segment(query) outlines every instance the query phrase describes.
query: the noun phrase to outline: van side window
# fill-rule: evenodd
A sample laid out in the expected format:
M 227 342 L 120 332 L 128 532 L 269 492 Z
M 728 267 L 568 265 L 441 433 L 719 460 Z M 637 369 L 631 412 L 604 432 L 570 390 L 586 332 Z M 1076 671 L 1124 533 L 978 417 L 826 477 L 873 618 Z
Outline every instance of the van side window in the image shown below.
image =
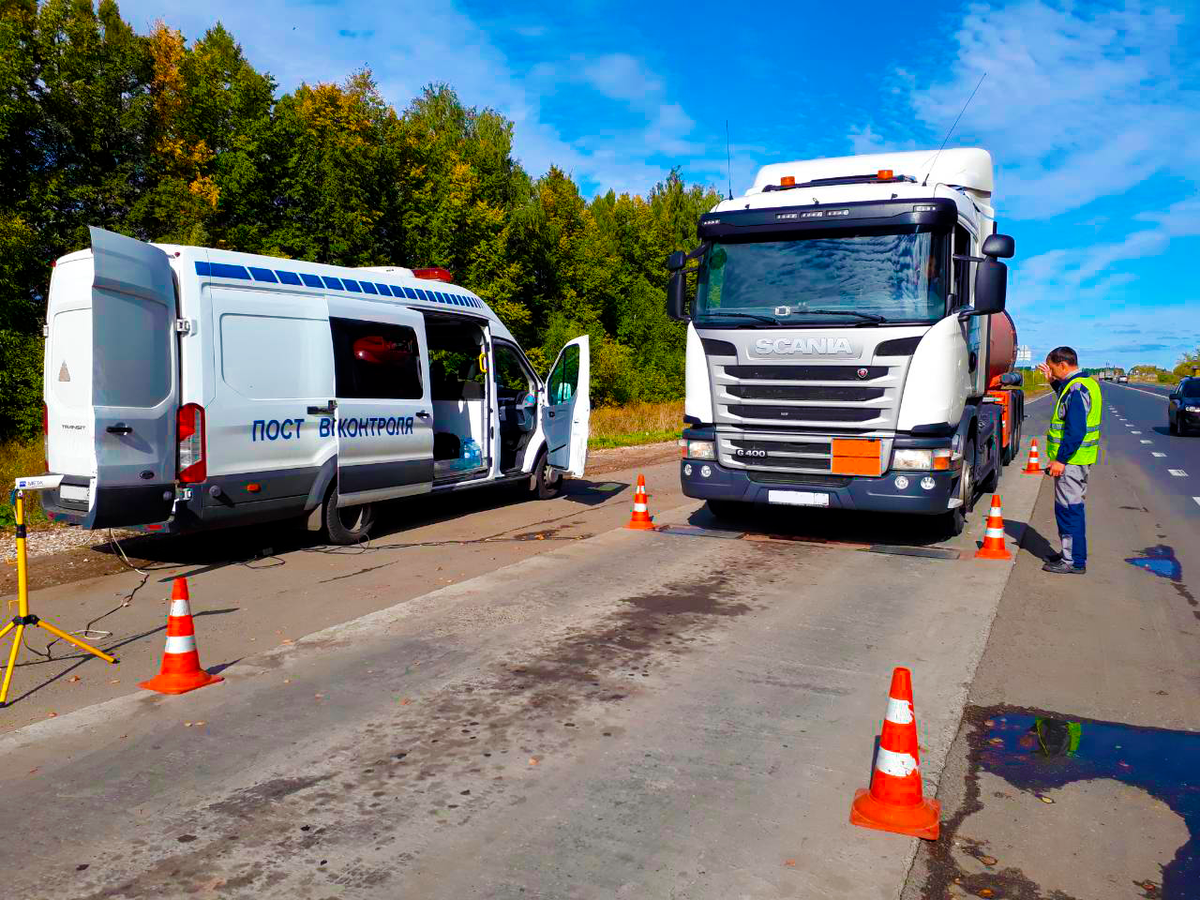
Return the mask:
M 578 345 L 567 346 L 551 374 L 548 383 L 548 391 L 549 403 L 553 405 L 569 402 L 575 394 L 578 384 L 580 353 Z
M 522 362 L 516 348 L 497 342 L 494 347 L 495 378 L 499 392 L 523 396 L 534 392 L 534 380 L 532 375 Z
M 416 332 L 408 326 L 330 317 L 335 369 L 336 393 L 338 397 L 364 399 L 419 399 L 423 397 L 419 346 Z

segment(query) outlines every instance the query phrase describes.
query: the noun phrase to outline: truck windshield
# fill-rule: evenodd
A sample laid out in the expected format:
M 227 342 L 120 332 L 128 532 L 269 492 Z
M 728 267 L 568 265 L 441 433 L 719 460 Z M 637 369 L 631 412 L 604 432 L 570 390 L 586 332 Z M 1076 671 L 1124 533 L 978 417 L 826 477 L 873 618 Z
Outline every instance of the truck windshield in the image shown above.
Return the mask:
M 698 324 L 744 326 L 761 317 L 797 325 L 839 322 L 934 322 L 945 316 L 947 288 L 946 236 L 925 231 L 889 234 L 858 234 L 748 243 L 713 243 L 705 254 L 696 296 L 695 317 Z

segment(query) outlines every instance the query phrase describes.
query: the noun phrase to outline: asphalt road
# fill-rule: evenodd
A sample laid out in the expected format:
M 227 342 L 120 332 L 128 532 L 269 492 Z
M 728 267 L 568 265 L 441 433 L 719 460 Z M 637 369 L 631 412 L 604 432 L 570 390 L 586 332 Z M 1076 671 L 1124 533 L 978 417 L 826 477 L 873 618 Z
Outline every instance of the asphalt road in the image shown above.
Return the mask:
M 755 520 L 752 535 L 643 533 L 625 530 L 629 499 L 589 483 L 553 504 L 484 505 L 406 531 L 401 527 L 362 553 L 273 546 L 272 566 L 197 564 L 190 569 L 200 612 L 230 611 L 196 618 L 205 661 L 226 661 L 225 682 L 176 698 L 136 691 L 124 670 L 114 698 L 0 736 L 5 820 L 32 840 L 0 847 L 8 894 L 26 897 L 689 897 L 896 897 L 910 868 L 915 840 L 855 828 L 846 821 L 854 790 L 866 785 L 892 667 L 905 663 L 915 670 L 924 778 L 934 790 L 1012 563 L 973 560 L 987 503 L 981 504 L 966 535 L 949 542 L 913 520 L 788 512 Z M 712 526 L 696 503 L 679 498 L 675 462 L 646 471 L 660 525 Z M 138 575 L 127 574 L 49 589 L 47 600 L 100 607 Z M 1041 482 L 1013 468 L 1002 486 L 1010 533 L 1019 536 Z M 269 615 L 290 607 L 294 629 L 263 653 L 252 643 Z M 79 667 L 84 683 L 55 682 L 58 699 L 112 671 L 88 660 Z M 221 654 L 209 633 L 226 621 Z M 605 477 L 627 486 L 635 471 Z M 127 645 L 160 644 L 161 633 Z M 533 533 L 533 540 L 488 540 Z
M 1200 696 L 1200 584 L 1195 563 L 1200 542 L 1195 494 L 1200 438 L 1171 438 L 1165 431 L 1165 401 L 1133 388 L 1104 383 L 1105 410 L 1101 463 L 1092 470 L 1088 495 L 1089 557 L 1087 576 L 1052 576 L 1041 572 L 1042 556 L 1056 545 L 1052 491 L 1043 489 L 1003 598 L 939 789 L 945 832 L 939 843 L 923 846 L 904 891 L 904 900 L 990 896 L 1030 900 L 1200 897 Z M 1031 729 L 1039 720 L 1075 730 L 1077 746 L 1043 751 Z M 1176 466 L 1189 471 L 1187 478 L 1168 474 Z
M 1109 453 L 1130 461 L 1139 478 L 1144 478 L 1148 492 L 1157 507 L 1168 509 L 1192 525 L 1192 539 L 1183 546 L 1200 547 L 1200 434 L 1173 436 L 1168 430 L 1166 396 L 1171 389 L 1167 386 L 1121 385 L 1103 382 L 1102 389 L 1105 400 L 1107 447 Z
M 719 533 L 697 504 L 679 496 L 675 462 L 646 467 L 657 523 L 694 533 L 625 531 L 633 469 L 590 480 L 549 505 L 478 498 L 396 523 L 367 550 L 353 553 L 269 537 L 241 537 L 239 565 L 210 547 L 189 560 L 165 559 L 149 582 L 160 595 L 176 570 L 192 574 L 203 657 L 224 666 L 225 683 L 176 698 L 130 691 L 162 646 L 157 624 L 112 617 L 142 669 L 111 686 L 100 663 L 55 663 L 55 680 L 2 714 L 73 702 L 75 709 L 0 736 L 6 838 L 0 857 L 11 896 L 55 898 L 244 897 L 769 898 L 1172 897 L 1192 822 L 1178 807 L 1199 793 L 1128 750 L 1103 771 L 1056 765 L 1051 785 L 1020 742 L 1030 709 L 1084 723 L 1081 758 L 1114 726 L 1182 737 L 1159 757 L 1188 759 L 1200 701 L 1194 662 L 1200 622 L 1185 555 L 1192 522 L 1159 499 L 1148 455 L 1110 420 L 1106 463 L 1093 476 L 1090 574 L 1053 580 L 1039 571 L 1054 525 L 1046 479 L 1019 474 L 1024 452 L 1001 482 L 1008 535 L 1021 544 L 1014 563 L 973 560 L 987 504 L 979 504 L 967 534 L 950 542 L 913 520 L 788 512 L 748 520 L 745 533 Z M 945 836 L 933 846 L 848 825 L 849 800 L 867 781 L 892 666 L 913 667 L 925 789 L 943 799 Z M 129 572 L 39 592 L 66 621 L 103 606 L 142 577 Z M 1043 432 L 1050 402 L 1032 403 L 1026 435 Z M 1015 770 L 995 747 L 1023 747 Z M 157 596 L 136 615 L 162 618 Z M 70 693 L 91 688 L 100 704 Z

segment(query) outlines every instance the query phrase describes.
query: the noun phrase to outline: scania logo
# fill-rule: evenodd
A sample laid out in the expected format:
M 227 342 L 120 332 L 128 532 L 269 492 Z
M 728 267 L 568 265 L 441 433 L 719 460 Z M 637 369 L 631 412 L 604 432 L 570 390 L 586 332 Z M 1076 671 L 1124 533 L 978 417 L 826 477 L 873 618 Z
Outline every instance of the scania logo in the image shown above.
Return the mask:
M 755 349 L 758 354 L 795 354 L 857 356 L 848 338 L 842 337 L 810 337 L 808 338 L 759 338 L 755 344 Z

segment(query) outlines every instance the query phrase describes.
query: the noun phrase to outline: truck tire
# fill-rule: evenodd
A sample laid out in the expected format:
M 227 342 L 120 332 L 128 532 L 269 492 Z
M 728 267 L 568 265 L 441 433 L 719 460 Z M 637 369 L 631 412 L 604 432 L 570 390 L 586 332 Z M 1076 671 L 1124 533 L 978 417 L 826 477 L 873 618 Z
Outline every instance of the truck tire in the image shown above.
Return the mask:
M 547 452 L 543 449 L 536 461 L 532 478 L 530 493 L 534 499 L 543 500 L 548 500 L 557 496 L 561 491 L 563 480 L 562 474 L 553 472 L 547 463 Z
M 346 507 L 337 507 L 337 492 L 335 483 L 330 489 L 325 499 L 323 517 L 326 535 L 330 543 L 338 545 L 349 545 L 359 543 L 368 539 L 375 520 L 375 504 L 370 503 Z
M 1005 463 L 1004 456 L 1005 450 L 1000 445 L 1000 437 L 998 433 L 993 439 L 995 444 L 993 450 L 994 467 L 988 477 L 980 486 L 981 493 L 990 493 L 995 491 L 999 488 Z
M 950 510 L 942 516 L 944 525 L 949 537 L 956 537 L 964 531 L 967 523 L 967 519 L 973 507 L 975 490 L 974 481 L 974 468 L 976 456 L 976 446 L 973 438 L 965 445 L 962 467 L 962 474 L 959 481 L 958 497 L 962 502 L 957 508 Z

